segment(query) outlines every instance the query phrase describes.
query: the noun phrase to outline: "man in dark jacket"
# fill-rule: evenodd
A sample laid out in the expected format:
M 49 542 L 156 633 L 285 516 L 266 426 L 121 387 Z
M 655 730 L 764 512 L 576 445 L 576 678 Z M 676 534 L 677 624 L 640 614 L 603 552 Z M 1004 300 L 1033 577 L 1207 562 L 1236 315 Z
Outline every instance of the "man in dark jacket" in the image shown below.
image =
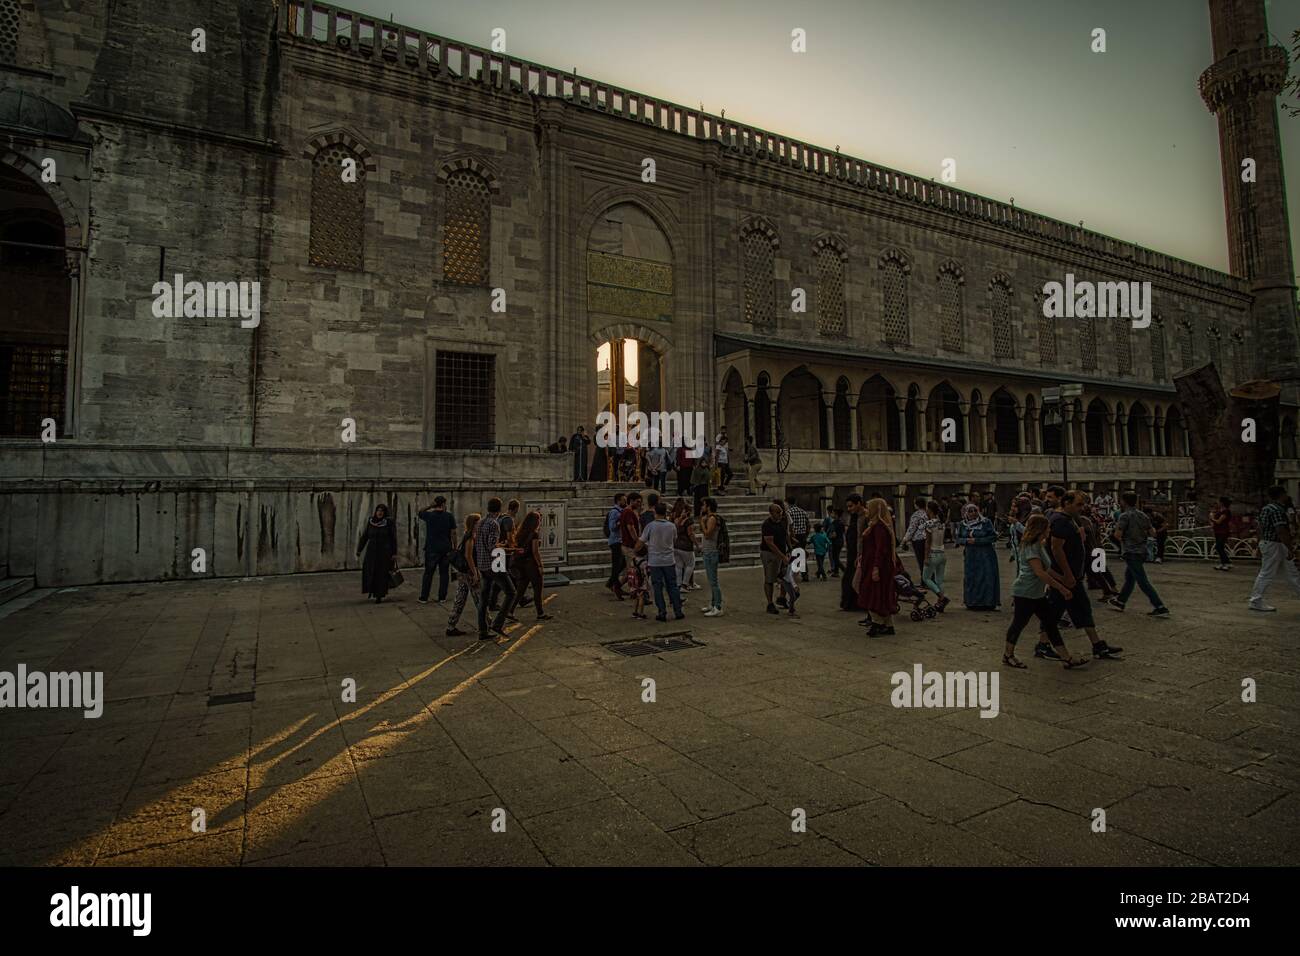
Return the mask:
M 841 578 L 841 610 L 859 612 L 857 591 L 854 579 L 862 530 L 860 519 L 863 509 L 863 500 L 861 495 L 854 493 L 849 496 L 846 507 L 845 528 L 846 555 L 843 574 Z
M 438 495 L 430 506 L 417 514 L 424 526 L 424 557 L 425 565 L 419 603 L 427 605 L 435 569 L 439 575 L 438 603 L 444 602 L 447 596 L 449 577 L 449 562 L 456 525 L 455 517 L 446 508 L 446 498 Z

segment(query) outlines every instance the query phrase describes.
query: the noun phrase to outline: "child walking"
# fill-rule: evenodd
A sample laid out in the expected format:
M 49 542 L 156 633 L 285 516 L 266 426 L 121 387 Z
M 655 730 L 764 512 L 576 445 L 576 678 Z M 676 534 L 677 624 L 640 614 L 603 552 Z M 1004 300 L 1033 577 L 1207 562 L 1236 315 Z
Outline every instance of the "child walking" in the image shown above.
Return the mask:
M 830 550 L 830 536 L 820 527 L 810 536 L 810 542 L 813 547 L 817 563 L 817 580 L 824 581 L 828 579 L 825 568 L 825 560 Z

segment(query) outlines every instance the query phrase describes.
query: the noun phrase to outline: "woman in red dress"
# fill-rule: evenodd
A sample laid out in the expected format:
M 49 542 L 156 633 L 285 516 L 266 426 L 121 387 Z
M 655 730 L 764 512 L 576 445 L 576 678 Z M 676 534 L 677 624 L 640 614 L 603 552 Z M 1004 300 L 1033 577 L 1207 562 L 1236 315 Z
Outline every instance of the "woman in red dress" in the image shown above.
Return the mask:
M 867 525 L 862 535 L 857 570 L 855 575 L 859 607 L 868 612 L 868 619 L 862 623 L 868 625 L 868 636 L 893 635 L 892 616 L 899 610 L 893 574 L 897 563 L 896 542 L 888 506 L 882 498 L 873 498 L 866 504 Z

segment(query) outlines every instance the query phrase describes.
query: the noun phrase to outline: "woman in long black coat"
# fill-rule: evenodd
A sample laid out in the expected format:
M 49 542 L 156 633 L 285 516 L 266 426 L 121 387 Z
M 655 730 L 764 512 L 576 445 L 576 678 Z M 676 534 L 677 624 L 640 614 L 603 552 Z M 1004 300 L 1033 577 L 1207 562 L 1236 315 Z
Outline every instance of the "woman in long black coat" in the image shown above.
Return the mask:
M 362 591 L 378 603 L 383 600 L 389 589 L 389 573 L 396 567 L 397 538 L 395 523 L 388 515 L 387 506 L 379 504 L 363 530 L 357 546 L 357 555 L 366 554 L 362 563 Z

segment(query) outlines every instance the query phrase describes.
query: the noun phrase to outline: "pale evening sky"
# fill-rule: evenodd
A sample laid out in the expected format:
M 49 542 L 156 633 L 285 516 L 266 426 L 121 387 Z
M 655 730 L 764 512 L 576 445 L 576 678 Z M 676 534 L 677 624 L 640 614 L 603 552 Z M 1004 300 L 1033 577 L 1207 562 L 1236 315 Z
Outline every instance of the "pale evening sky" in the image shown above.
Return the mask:
M 1205 0 L 708 0 L 508 0 L 435 4 L 425 0 L 353 0 L 343 6 L 487 48 L 494 28 L 505 28 L 509 54 L 682 104 L 726 111 L 729 118 L 921 176 L 938 178 L 944 157 L 957 160 L 956 186 L 1037 212 L 1221 270 L 1228 269 L 1216 122 L 1197 94 L 1196 79 L 1213 60 Z M 1300 190 L 1300 119 L 1280 119 L 1291 207 Z M 1300 25 L 1300 0 L 1268 0 L 1270 32 L 1289 49 L 1291 31 Z M 1091 33 L 1096 26 L 1106 29 L 1107 53 L 1091 52 Z M 791 30 L 806 30 L 807 53 L 791 53 Z M 1299 247 L 1300 223 L 1291 216 L 1293 253 Z

